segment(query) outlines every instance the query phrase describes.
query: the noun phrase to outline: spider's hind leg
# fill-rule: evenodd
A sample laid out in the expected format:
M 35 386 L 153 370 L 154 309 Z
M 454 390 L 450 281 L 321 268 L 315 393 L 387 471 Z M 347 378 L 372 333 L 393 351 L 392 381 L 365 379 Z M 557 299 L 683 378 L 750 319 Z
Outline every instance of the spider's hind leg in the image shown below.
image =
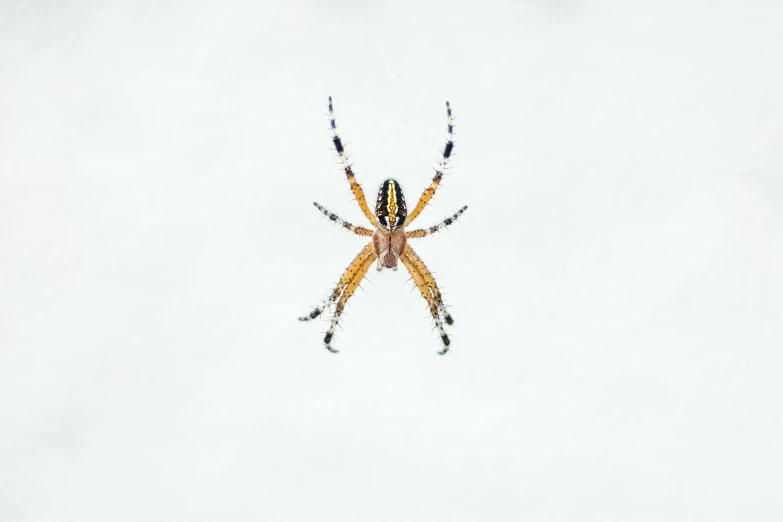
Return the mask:
M 425 276 L 421 272 L 419 268 L 411 255 L 412 251 L 408 248 L 400 258 L 420 292 L 422 296 L 427 302 L 432 316 L 439 331 L 443 345 L 443 349 L 437 353 L 443 355 L 449 350 L 450 340 L 441 321 L 439 311 L 444 309 L 442 307 L 442 302 L 439 302 L 434 298 L 430 287 L 425 280 Z M 453 318 L 445 312 L 447 324 L 453 323 Z
M 320 306 L 315 308 L 309 315 L 298 318 L 302 321 L 309 321 L 321 315 L 330 304 L 338 302 L 329 328 L 324 338 L 325 347 L 332 353 L 338 352 L 330 345 L 340 317 L 346 304 L 364 278 L 369 268 L 375 260 L 377 256 L 374 251 L 372 242 L 370 242 L 360 252 L 345 271 L 329 298 Z
M 331 347 L 331 341 L 345 306 L 360 284 L 372 264 L 375 260 L 376 255 L 373 251 L 369 256 L 364 259 L 363 263 L 355 273 L 350 282 L 346 285 L 343 293 L 339 300 L 329 328 L 324 338 L 325 348 L 333 353 L 339 352 Z
M 422 277 L 425 284 L 431 292 L 441 314 L 443 314 L 444 319 L 448 325 L 452 325 L 454 320 L 443 301 L 442 295 L 436 282 L 434 277 L 422 260 L 408 244 L 406 251 L 412 265 L 418 270 Z
M 363 263 L 369 256 L 373 255 L 373 247 L 370 241 L 354 259 L 345 271 L 329 298 L 321 305 L 317 307 L 306 316 L 299 317 L 299 321 L 310 321 L 320 316 L 327 307 L 339 299 L 345 288 L 352 280 L 356 274 L 361 268 Z

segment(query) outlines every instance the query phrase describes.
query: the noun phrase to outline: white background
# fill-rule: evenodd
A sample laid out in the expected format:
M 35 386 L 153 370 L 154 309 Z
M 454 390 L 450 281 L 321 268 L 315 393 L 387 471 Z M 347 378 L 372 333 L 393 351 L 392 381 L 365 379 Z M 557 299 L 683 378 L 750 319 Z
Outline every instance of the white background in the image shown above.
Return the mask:
M 0 9 L 0 519 L 7 522 L 110 521 L 781 520 L 783 314 L 783 8 L 775 1 L 317 2 L 7 2 Z M 445 100 L 452 102 L 458 130 L 453 166 L 417 225 L 430 226 L 467 203 L 469 209 L 450 230 L 413 243 L 435 274 L 453 311 L 452 351 L 444 358 L 426 306 L 404 270 L 371 274 L 349 304 L 331 356 L 322 346 L 328 319 L 309 324 L 296 321 L 322 299 L 364 243 L 317 214 L 313 200 L 357 224 L 364 224 L 331 145 L 326 115 L 326 96 L 334 96 L 338 124 L 370 201 L 382 179 L 395 176 L 412 204 L 430 179 L 445 138 Z

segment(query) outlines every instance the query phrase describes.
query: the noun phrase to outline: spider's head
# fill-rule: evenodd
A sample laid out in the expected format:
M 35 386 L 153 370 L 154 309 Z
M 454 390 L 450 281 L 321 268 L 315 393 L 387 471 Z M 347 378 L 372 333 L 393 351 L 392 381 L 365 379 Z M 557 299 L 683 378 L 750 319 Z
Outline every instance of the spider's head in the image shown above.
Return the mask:
M 392 232 L 400 229 L 404 226 L 407 216 L 407 210 L 403 193 L 401 187 L 397 181 L 393 179 L 387 179 L 380 186 L 377 199 L 375 214 L 381 228 L 387 231 Z

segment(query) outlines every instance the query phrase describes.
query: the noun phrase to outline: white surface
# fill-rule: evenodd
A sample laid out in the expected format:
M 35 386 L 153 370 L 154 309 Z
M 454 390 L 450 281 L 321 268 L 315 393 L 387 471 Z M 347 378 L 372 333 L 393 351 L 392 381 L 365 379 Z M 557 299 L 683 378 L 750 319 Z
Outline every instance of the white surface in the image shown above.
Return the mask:
M 778 2 L 378 2 L 206 3 L 183 1 L 104 7 L 105 2 L 4 2 L 0 11 L 0 518 L 4 521 L 339 520 L 343 521 L 532 520 L 781 520 L 782 448 L 783 192 L 783 10 Z M 325 115 L 327 95 L 334 96 L 338 124 L 370 201 L 383 178 L 396 176 L 412 204 L 429 181 L 445 136 L 445 99 L 455 108 L 457 153 L 436 198 L 417 223 L 428 227 L 468 203 L 470 208 L 450 230 L 413 243 L 438 278 L 455 318 L 452 352 L 443 358 L 424 302 L 403 270 L 370 275 L 348 307 L 333 356 L 322 348 L 327 319 L 306 325 L 295 320 L 323 299 L 363 241 L 332 225 L 311 204 L 315 200 L 354 224 L 364 224 L 334 154 Z

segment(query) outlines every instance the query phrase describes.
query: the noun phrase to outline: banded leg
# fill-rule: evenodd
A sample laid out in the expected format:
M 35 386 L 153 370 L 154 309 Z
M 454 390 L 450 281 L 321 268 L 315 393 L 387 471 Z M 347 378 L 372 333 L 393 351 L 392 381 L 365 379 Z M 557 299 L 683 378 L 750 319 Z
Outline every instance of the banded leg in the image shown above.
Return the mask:
M 322 313 L 325 308 L 338 299 L 347 285 L 351 282 L 368 258 L 371 256 L 373 261 L 375 257 L 372 242 L 366 245 L 354 259 L 344 273 L 329 298 L 321 306 L 317 307 L 307 316 L 299 317 L 299 321 L 308 321 L 316 318 Z
M 438 353 L 442 355 L 448 351 L 450 343 L 450 339 L 446 333 L 440 318 L 438 305 L 432 295 L 423 275 L 419 271 L 406 250 L 406 251 L 400 258 L 408 271 L 421 294 L 427 302 L 429 306 L 431 314 L 437 326 L 444 346 L 442 350 Z
M 335 330 L 337 326 L 340 317 L 346 304 L 360 284 L 372 264 L 377 256 L 373 251 L 369 256 L 365 258 L 362 264 L 355 273 L 354 276 L 347 285 L 338 303 L 328 331 L 325 336 L 324 340 L 327 350 L 333 353 L 337 353 L 339 351 L 332 348 L 330 344 Z
M 333 134 L 333 143 L 340 157 L 348 180 L 352 191 L 359 206 L 365 216 L 373 226 L 378 226 L 374 215 L 368 206 L 363 190 L 357 181 L 352 170 L 351 166 L 348 162 L 340 136 L 338 135 L 331 96 L 330 95 L 328 108 L 329 112 L 330 124 Z
M 325 208 L 316 202 L 313 204 L 325 215 L 331 220 L 340 226 L 358 235 L 367 236 L 373 236 L 373 231 L 363 227 L 353 225 L 347 222 L 335 214 L 330 212 Z
M 435 233 L 454 223 L 467 208 L 466 205 L 457 212 L 437 225 L 430 227 L 427 229 L 418 229 L 406 233 L 407 238 L 421 238 Z
M 424 209 L 435 194 L 441 180 L 454 147 L 453 136 L 454 121 L 449 103 L 446 101 L 447 115 L 447 141 L 436 173 L 429 187 L 424 191 L 415 208 L 407 217 L 406 226 L 413 222 Z
M 441 293 L 433 276 L 421 259 L 412 248 L 408 245 L 406 249 L 406 253 L 409 257 L 412 263 L 422 276 L 427 286 L 430 290 L 447 324 L 451 325 L 455 322 L 449 313 L 443 301 Z

